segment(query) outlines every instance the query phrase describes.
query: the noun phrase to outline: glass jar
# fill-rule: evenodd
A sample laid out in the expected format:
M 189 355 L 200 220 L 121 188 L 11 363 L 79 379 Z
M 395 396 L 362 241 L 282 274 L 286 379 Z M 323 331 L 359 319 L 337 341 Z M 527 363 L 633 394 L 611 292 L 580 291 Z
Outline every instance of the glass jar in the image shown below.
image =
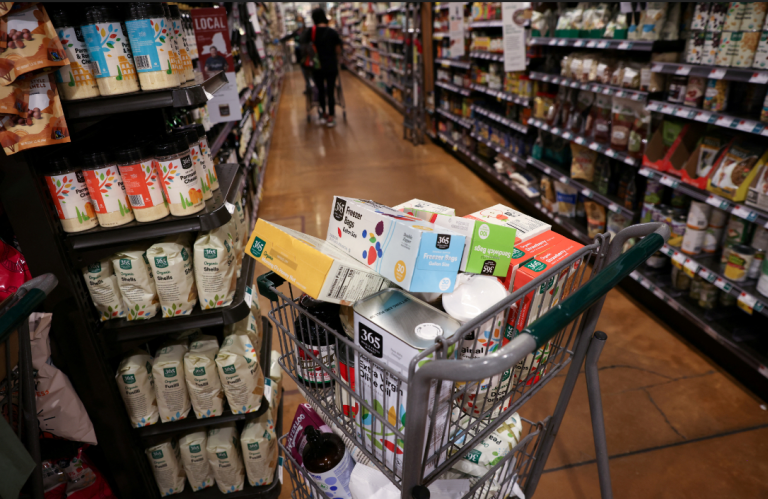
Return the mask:
M 172 28 L 166 20 L 162 6 L 156 3 L 141 3 L 130 3 L 125 23 L 130 42 L 131 48 L 142 89 L 151 90 L 177 87 L 184 81 L 180 79 L 181 74 L 173 69 L 171 61 L 171 52 L 172 42 L 170 38 Z
M 62 100 L 76 100 L 99 96 L 100 94 L 95 75 L 95 68 L 91 61 L 79 20 L 73 20 L 70 7 L 59 4 L 49 4 L 47 8 L 47 12 L 70 62 L 67 66 L 60 67 L 54 74 Z
M 219 190 L 219 183 L 213 161 L 212 156 L 204 126 L 201 124 L 195 123 L 181 128 L 193 128 L 197 131 L 201 153 L 204 161 L 211 191 Z
M 120 14 L 116 4 L 98 4 L 85 6 L 86 25 L 82 29 L 101 95 L 115 95 L 139 91 L 140 89 L 135 66 L 126 32 L 121 21 Z
M 155 144 L 155 156 L 157 172 L 162 184 L 166 198 L 170 205 L 171 215 L 182 216 L 196 213 L 204 209 L 205 205 L 203 198 L 202 185 L 190 155 L 187 139 L 183 136 L 172 135 Z
M 114 161 L 101 151 L 83 153 L 81 160 L 84 169 L 82 169 L 95 212 L 100 225 L 106 227 L 120 226 L 134 220 L 134 215 L 131 208 L 120 173 Z
M 115 154 L 116 162 L 126 190 L 130 204 L 133 210 L 136 220 L 140 222 L 148 222 L 163 218 L 169 214 L 169 209 L 163 195 L 163 191 L 154 165 L 154 155 L 151 147 L 148 143 L 145 143 L 119 149 Z
M 83 174 L 75 168 L 71 166 L 67 158 L 63 157 L 51 161 L 49 170 L 44 177 L 56 209 L 58 217 L 64 231 L 69 233 L 78 232 L 90 229 L 99 225 Z
M 189 147 L 190 155 L 198 176 L 201 182 L 203 197 L 205 201 L 212 198 L 212 192 L 206 166 L 200 148 L 198 135 L 196 129 L 191 127 L 187 128 L 178 128 L 174 130 L 174 134 L 184 138 L 187 142 Z
M 182 24 L 180 11 L 178 5 L 169 5 L 170 15 L 170 19 L 172 23 L 173 33 L 181 64 L 184 77 L 187 82 L 195 82 L 195 76 L 192 61 L 189 52 L 190 52 Z

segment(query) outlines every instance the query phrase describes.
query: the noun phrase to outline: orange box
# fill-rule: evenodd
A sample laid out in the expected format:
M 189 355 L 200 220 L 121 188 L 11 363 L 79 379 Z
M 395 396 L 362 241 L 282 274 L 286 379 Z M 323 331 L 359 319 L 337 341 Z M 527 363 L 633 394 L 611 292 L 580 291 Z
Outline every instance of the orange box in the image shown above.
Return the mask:
M 516 243 L 514 247 L 510 264 L 504 283 L 507 290 L 512 291 L 512 287 L 518 267 L 534 257 L 552 248 L 553 246 L 565 244 L 572 242 L 568 238 L 549 230 L 526 241 Z

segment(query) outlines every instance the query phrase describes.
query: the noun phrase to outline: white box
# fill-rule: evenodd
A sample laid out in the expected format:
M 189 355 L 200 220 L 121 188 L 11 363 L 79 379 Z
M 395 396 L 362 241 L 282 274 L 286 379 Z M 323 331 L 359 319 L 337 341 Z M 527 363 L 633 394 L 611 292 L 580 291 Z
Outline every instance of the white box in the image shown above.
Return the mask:
M 477 220 L 481 220 L 492 224 L 506 226 L 517 229 L 515 242 L 519 243 L 551 229 L 551 225 L 512 209 L 501 204 L 496 205 L 463 217 Z
M 438 215 L 455 216 L 455 211 L 454 209 L 431 203 L 417 199 L 413 199 L 392 208 L 394 209 L 429 222 L 434 224 Z

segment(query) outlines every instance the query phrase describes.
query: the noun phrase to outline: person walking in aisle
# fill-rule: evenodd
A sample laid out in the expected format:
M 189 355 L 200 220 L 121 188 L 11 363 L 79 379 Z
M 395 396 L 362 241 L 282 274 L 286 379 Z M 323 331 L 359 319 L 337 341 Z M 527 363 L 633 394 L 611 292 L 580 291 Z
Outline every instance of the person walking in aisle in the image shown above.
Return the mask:
M 294 51 L 296 62 L 300 67 L 305 80 L 305 87 L 304 94 L 308 91 L 310 80 L 312 76 L 312 70 L 303 64 L 301 39 L 302 35 L 306 30 L 303 16 L 297 14 L 296 21 L 297 28 L 292 32 L 286 35 L 280 39 L 280 42 L 284 42 L 291 39 L 294 40 Z
M 328 20 L 322 7 L 312 10 L 313 27 L 307 30 L 301 35 L 302 46 L 309 44 L 314 45 L 319 63 L 319 69 L 315 66 L 312 76 L 317 88 L 321 115 L 321 124 L 325 123 L 329 127 L 335 126 L 335 83 L 338 76 L 338 57 L 341 53 L 342 43 L 341 39 L 336 31 L 328 26 Z M 328 111 L 326 114 L 326 103 Z

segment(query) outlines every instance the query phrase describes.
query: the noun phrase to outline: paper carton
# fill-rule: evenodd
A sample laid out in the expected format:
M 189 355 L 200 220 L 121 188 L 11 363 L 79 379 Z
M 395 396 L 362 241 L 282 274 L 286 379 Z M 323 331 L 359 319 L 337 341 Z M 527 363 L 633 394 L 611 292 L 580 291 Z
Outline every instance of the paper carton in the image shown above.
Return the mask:
M 417 292 L 445 293 L 453 290 L 464 250 L 465 236 L 374 202 L 335 196 L 327 234 L 327 241 L 406 290 Z
M 556 245 L 567 244 L 573 242 L 561 235 L 549 230 L 530 239 L 516 245 L 513 252 L 508 271 L 505 277 L 504 284 L 509 291 L 512 291 L 516 273 L 520 265 L 525 263 L 532 258 L 549 250 Z
M 746 204 L 759 208 L 763 210 L 768 210 L 768 165 L 764 165 L 757 168 L 758 172 L 752 179 L 747 195 Z
M 768 151 L 761 153 L 763 146 L 744 142 L 735 145 L 731 143 L 722 153 L 715 164 L 707 181 L 706 189 L 721 196 L 736 202 L 740 202 L 746 199 L 749 188 L 762 166 L 768 162 Z
M 551 225 L 500 204 L 487 208 L 463 217 L 466 218 L 483 221 L 487 223 L 516 229 L 515 244 L 525 241 L 551 229 Z
M 664 145 L 662 126 L 659 127 L 648 142 L 643 157 L 643 165 L 663 172 L 667 172 L 681 177 L 681 172 L 696 146 L 699 139 L 706 131 L 707 125 L 700 123 L 691 123 L 685 125 L 676 139 L 668 149 Z
M 703 190 L 706 189 L 710 179 L 715 169 L 714 165 L 722 154 L 729 148 L 732 142 L 724 141 L 724 146 L 718 150 L 702 148 L 701 144 L 696 147 L 683 167 L 680 172 L 682 182 L 696 187 Z M 706 175 L 698 176 L 697 171 L 703 169 L 705 164 L 712 165 Z
M 514 249 L 517 229 L 503 225 L 490 224 L 482 221 L 468 218 L 437 215 L 434 224 L 464 235 L 466 239 L 460 270 L 463 272 L 501 277 L 505 277 Z
M 437 216 L 442 215 L 453 217 L 455 214 L 455 209 L 442 206 L 417 199 L 414 199 L 400 204 L 392 208 L 394 209 L 429 222 L 434 223 Z
M 326 241 L 268 222 L 259 218 L 247 245 L 247 254 L 261 263 L 313 298 L 333 303 L 349 305 L 392 285 L 388 280 Z

